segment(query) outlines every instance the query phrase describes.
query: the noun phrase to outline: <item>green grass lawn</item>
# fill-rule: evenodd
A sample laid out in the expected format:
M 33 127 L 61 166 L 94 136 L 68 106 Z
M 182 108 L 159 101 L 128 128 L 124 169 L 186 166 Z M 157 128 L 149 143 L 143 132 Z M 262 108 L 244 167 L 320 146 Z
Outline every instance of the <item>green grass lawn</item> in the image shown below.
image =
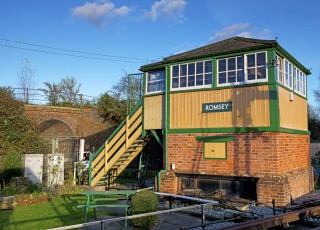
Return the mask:
M 12 230 L 15 229 L 44 229 L 57 227 L 76 224 L 84 222 L 84 215 L 81 209 L 76 208 L 77 205 L 86 203 L 86 197 L 78 195 L 70 195 L 66 196 L 55 198 L 50 202 L 42 203 L 26 206 L 18 207 L 13 210 L 4 211 L 0 211 L 0 229 Z

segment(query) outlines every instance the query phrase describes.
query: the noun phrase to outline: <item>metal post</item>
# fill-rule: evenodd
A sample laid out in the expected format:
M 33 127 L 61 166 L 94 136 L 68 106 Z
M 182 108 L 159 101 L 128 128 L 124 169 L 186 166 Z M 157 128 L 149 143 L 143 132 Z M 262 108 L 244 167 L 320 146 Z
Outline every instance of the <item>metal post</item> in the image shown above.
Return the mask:
M 275 204 L 275 199 L 272 199 L 272 203 L 273 215 L 276 215 Z
M 204 224 L 205 222 L 205 218 L 204 205 L 201 205 L 201 216 L 202 214 L 201 223 Z
M 80 139 L 79 153 L 78 157 L 78 161 L 82 161 L 83 159 L 84 152 L 85 140 L 84 139 Z
M 104 222 L 103 221 L 99 222 L 101 223 L 101 228 L 99 229 L 104 230 Z

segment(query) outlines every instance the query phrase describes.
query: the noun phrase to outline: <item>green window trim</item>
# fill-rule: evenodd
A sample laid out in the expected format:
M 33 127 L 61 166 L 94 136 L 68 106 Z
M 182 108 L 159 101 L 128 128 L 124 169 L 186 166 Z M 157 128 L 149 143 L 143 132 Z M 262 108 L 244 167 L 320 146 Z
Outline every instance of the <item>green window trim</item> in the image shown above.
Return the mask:
M 234 137 L 232 136 L 197 136 L 196 139 L 196 141 L 208 142 L 212 143 L 217 142 L 225 142 L 234 141 Z

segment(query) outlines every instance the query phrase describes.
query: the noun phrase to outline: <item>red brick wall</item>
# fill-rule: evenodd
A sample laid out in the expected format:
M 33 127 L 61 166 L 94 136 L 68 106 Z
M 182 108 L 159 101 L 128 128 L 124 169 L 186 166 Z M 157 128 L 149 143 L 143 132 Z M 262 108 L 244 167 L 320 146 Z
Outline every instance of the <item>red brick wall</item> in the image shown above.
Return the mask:
M 257 189 L 258 201 L 269 203 L 272 197 L 278 200 L 278 204 L 283 204 L 289 201 L 291 195 L 295 198 L 309 192 L 311 188 L 310 164 L 309 141 L 309 136 L 293 134 L 264 132 L 264 133 L 221 134 L 168 134 L 168 165 L 175 164 L 174 173 L 215 175 L 231 176 L 264 178 L 259 180 Z M 202 152 L 202 142 L 196 142 L 196 136 L 233 136 L 235 140 L 227 143 L 227 160 L 203 159 Z M 173 177 L 171 172 L 169 177 L 164 176 L 161 189 L 167 191 L 166 186 L 171 191 L 177 190 L 177 182 L 172 182 L 172 186 L 168 186 Z

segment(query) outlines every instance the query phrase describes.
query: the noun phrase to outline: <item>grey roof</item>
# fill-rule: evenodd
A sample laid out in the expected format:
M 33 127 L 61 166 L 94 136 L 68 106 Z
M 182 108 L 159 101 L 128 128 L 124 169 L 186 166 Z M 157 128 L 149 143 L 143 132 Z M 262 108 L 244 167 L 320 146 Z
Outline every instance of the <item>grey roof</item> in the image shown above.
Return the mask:
M 165 58 L 161 61 L 145 65 L 141 67 L 141 70 L 152 68 L 161 67 L 162 64 L 179 61 L 188 60 L 195 58 L 199 58 L 203 57 L 223 54 L 232 53 L 244 50 L 250 50 L 266 48 L 272 47 L 277 44 L 277 40 L 265 40 L 248 38 L 238 37 L 234 37 L 215 43 L 211 44 L 189 51 L 174 55 Z

